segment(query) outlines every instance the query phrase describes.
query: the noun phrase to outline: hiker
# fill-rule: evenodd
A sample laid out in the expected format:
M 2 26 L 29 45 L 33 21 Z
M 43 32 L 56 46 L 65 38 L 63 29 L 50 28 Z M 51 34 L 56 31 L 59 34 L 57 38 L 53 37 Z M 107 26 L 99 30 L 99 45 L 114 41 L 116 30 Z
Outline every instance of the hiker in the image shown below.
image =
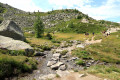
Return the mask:
M 93 31 L 93 35 L 94 37 L 94 33 Z
M 107 37 L 109 34 L 110 33 L 107 33 Z
M 89 34 L 90 33 L 86 33 L 85 31 L 85 35 L 88 36 Z

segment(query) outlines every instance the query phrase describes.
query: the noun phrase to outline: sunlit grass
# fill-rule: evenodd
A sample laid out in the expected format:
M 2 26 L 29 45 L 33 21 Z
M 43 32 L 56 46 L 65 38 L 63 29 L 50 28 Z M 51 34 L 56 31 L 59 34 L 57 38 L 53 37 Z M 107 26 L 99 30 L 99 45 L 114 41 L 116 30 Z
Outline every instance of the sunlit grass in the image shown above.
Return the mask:
M 53 43 L 49 40 L 40 38 L 27 38 L 28 42 L 29 40 L 31 44 L 41 45 L 44 44 L 51 44 Z
M 60 39 L 60 38 L 64 39 L 73 40 L 77 40 L 84 41 L 90 38 L 92 38 L 92 37 L 91 33 L 89 36 L 86 36 L 83 34 L 70 33 L 57 33 L 53 35 L 56 37 L 54 38 Z
M 88 55 L 90 56 L 96 60 L 100 60 L 106 62 L 115 63 L 120 64 L 120 32 L 116 32 L 118 33 L 114 33 L 109 36 L 105 37 L 106 36 L 100 36 L 98 33 L 96 36 L 98 35 L 99 36 L 103 39 L 101 43 L 94 44 L 86 46 L 86 48 L 84 49 L 80 49 L 80 48 L 75 50 L 75 51 L 72 52 L 75 53 L 79 53 L 79 55 L 81 51 L 86 51 L 90 53 L 92 55 Z M 96 39 L 101 39 L 99 37 Z
M 111 66 L 97 65 L 96 66 L 92 66 L 87 70 L 86 71 L 86 72 L 99 76 L 103 78 L 107 78 L 113 80 L 120 80 L 120 69 L 114 65 L 112 66 Z

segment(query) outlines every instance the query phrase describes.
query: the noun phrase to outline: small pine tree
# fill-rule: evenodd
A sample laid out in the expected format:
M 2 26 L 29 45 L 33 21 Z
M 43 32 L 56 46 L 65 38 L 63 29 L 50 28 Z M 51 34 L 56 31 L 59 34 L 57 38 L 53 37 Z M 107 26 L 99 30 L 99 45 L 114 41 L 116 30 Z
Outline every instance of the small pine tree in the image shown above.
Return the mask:
M 40 18 L 40 17 L 39 15 L 34 23 L 35 36 L 37 38 L 43 37 L 42 36 L 44 33 L 44 25 Z

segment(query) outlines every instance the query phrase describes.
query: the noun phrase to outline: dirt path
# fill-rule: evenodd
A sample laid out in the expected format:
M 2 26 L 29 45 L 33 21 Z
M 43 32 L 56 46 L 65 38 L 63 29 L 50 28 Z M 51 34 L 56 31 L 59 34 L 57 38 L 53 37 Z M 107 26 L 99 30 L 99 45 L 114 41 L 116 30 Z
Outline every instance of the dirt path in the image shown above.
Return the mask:
M 90 44 L 101 43 L 102 39 L 98 40 L 94 40 L 95 36 L 93 36 L 91 40 L 92 41 L 86 40 L 85 42 L 86 44 Z
M 101 78 L 100 78 L 90 74 L 81 74 L 77 72 L 67 71 L 66 72 L 64 71 L 60 72 L 59 70 L 58 73 L 60 76 L 60 78 L 56 78 L 52 80 L 105 80 Z

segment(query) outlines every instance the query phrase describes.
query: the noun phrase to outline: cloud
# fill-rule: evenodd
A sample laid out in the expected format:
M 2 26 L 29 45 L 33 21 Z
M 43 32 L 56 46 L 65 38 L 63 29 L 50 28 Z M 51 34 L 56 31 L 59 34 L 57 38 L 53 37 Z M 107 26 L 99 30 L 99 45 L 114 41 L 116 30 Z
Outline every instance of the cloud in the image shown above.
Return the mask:
M 65 8 L 63 7 L 72 8 L 75 6 L 79 6 L 80 7 L 84 5 L 85 3 L 89 3 L 93 1 L 91 0 L 48 0 L 49 3 L 55 6 L 53 7 L 57 9 L 58 7 Z
M 10 5 L 16 8 L 26 11 L 30 11 L 31 12 L 41 10 L 39 11 L 44 11 L 44 10 L 35 5 L 33 1 L 31 0 L 0 0 L 0 2 L 9 4 Z
M 0 2 L 9 4 L 10 5 L 17 8 L 25 11 L 29 11 L 33 12 L 34 11 L 39 11 L 37 10 L 44 12 L 49 11 L 47 10 L 51 10 L 51 8 L 56 9 L 64 9 L 66 8 L 71 9 L 75 9 L 75 8 L 84 13 L 89 15 L 89 16 L 94 18 L 98 20 L 102 19 L 109 20 L 118 19 L 119 16 L 120 18 L 120 13 L 119 15 L 120 11 L 119 9 L 120 5 L 120 0 L 96 0 L 99 1 L 96 3 L 96 1 L 94 0 L 39 0 L 41 1 L 37 0 L 0 0 Z M 102 2 L 102 4 L 100 4 L 98 2 Z M 45 3 L 44 4 L 44 5 L 41 4 Z M 94 2 L 94 6 L 93 4 Z M 100 6 L 97 6 L 98 5 Z
M 93 6 L 95 5 L 90 4 L 96 0 L 48 0 L 50 4 L 54 5 L 54 7 L 56 10 L 59 6 L 61 9 L 65 7 L 70 8 L 75 8 L 86 14 L 87 14 L 92 17 L 98 20 L 102 19 L 106 19 L 115 18 L 119 16 L 120 16 L 120 10 L 119 9 L 120 5 L 118 5 L 116 4 L 119 3 L 120 4 L 120 0 L 103 0 L 104 2 L 102 3 L 105 3 L 97 7 Z M 102 0 L 97 0 L 100 1 Z
M 113 0 L 106 0 L 108 1 L 104 4 L 98 7 L 91 7 L 93 6 L 87 7 L 83 6 L 78 8 L 80 11 L 81 9 L 83 13 L 87 13 L 88 14 L 92 17 L 96 19 L 103 19 L 114 18 L 120 16 L 119 12 L 120 14 L 120 12 L 119 8 L 120 6 L 118 8 L 118 5 L 116 5 L 116 2 L 120 2 L 120 0 L 117 1 Z

